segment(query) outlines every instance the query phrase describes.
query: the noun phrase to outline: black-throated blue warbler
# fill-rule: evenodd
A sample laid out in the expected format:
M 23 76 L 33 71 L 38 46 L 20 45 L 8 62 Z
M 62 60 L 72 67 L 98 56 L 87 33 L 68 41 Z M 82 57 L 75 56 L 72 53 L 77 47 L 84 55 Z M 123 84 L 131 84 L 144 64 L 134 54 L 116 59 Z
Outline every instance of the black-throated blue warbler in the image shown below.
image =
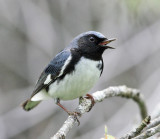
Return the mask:
M 108 46 L 109 43 L 115 40 L 116 39 L 108 39 L 102 34 L 98 32 L 93 31 L 89 31 L 84 33 L 83 33 L 74 38 L 68 46 L 62 51 L 57 54 L 44 70 L 40 76 L 37 82 L 32 95 L 31 96 L 28 100 L 24 102 L 22 106 L 23 106 L 24 110 L 28 111 L 32 109 L 39 104 L 42 100 L 46 100 L 47 99 L 52 98 L 55 100 L 56 104 L 60 106 L 62 108 L 69 114 L 73 114 L 75 113 L 69 111 L 60 104 L 60 100 L 71 100 L 82 97 L 82 96 L 86 95 L 88 91 L 92 88 L 101 75 L 103 70 L 103 61 L 102 56 L 103 52 L 107 49 L 113 49 L 113 47 Z M 92 95 L 88 95 L 89 98 Z

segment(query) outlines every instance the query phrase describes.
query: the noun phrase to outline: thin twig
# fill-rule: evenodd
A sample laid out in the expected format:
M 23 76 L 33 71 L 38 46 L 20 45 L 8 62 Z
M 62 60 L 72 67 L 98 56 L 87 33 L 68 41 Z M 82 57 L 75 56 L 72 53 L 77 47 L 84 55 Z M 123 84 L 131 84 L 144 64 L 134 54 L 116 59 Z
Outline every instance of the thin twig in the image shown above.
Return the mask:
M 154 119 L 149 123 L 151 124 L 147 125 L 146 129 L 149 129 L 158 125 L 160 125 L 160 117 L 158 117 Z
M 154 135 L 159 132 L 160 132 L 160 125 L 159 124 L 158 126 L 151 128 L 145 131 L 141 134 L 138 136 L 132 139 L 145 139 Z
M 135 137 L 141 133 L 141 132 L 150 122 L 151 117 L 149 116 L 147 116 L 136 129 L 133 129 L 133 130 L 122 137 L 119 139 L 130 139 Z
M 93 97 L 95 101 L 95 103 L 103 101 L 106 98 L 117 96 L 133 99 L 138 105 L 140 109 L 141 112 L 141 116 L 143 120 L 146 116 L 147 118 L 147 111 L 145 103 L 142 96 L 138 90 L 126 87 L 127 86 L 119 86 L 117 87 L 110 87 L 104 90 L 100 91 L 98 91 L 92 94 Z M 69 116 L 60 129 L 51 139 L 65 139 L 65 138 L 68 133 L 73 127 L 76 123 L 77 119 L 73 116 Z M 83 114 L 89 110 L 91 106 L 91 100 L 89 99 L 83 99 L 82 101 L 76 110 L 78 112 L 82 115 Z

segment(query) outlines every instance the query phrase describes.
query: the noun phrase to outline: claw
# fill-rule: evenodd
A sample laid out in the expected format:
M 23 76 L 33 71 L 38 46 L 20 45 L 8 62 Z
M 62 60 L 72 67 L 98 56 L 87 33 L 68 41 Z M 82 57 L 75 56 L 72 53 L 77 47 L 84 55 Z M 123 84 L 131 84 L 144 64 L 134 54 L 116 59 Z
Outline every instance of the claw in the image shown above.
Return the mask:
M 74 112 L 68 111 L 68 113 L 67 111 L 68 115 L 73 115 L 76 120 L 78 124 L 79 127 L 80 124 L 80 120 L 79 122 L 78 115 L 80 118 L 81 114 L 78 112 Z

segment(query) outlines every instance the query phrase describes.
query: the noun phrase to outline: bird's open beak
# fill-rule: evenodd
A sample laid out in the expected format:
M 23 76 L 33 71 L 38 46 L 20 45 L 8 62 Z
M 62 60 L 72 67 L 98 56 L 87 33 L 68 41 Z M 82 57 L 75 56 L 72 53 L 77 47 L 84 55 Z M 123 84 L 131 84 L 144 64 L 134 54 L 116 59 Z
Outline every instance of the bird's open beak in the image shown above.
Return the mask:
M 111 42 L 117 40 L 114 38 L 112 39 L 107 39 L 99 43 L 100 46 L 111 49 L 116 49 L 114 47 L 108 46 L 106 45 L 109 44 Z

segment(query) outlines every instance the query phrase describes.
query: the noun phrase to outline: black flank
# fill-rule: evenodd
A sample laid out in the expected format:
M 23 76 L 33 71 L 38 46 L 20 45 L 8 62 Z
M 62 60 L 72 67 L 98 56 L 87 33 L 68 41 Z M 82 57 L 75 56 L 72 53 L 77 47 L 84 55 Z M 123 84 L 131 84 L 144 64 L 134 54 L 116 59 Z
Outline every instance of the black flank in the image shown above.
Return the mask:
M 58 84 L 65 76 L 67 74 L 72 74 L 75 69 L 76 64 L 77 64 L 81 57 L 81 53 L 80 52 L 77 48 L 72 48 L 71 50 L 71 54 L 72 58 L 70 63 L 69 63 L 65 69 L 63 74 L 59 77 L 57 79 Z

